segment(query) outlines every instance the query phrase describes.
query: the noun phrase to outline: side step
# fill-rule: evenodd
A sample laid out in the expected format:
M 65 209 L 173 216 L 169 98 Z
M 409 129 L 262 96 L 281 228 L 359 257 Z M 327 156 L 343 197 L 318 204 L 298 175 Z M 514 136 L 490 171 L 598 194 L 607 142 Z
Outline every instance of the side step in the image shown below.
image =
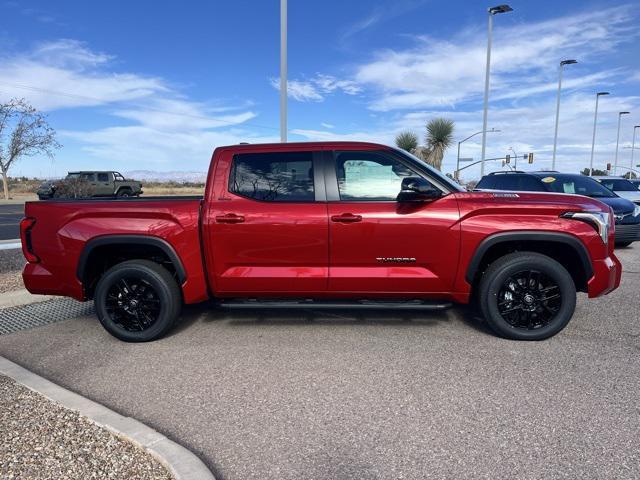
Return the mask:
M 377 300 L 324 300 L 302 299 L 289 300 L 285 299 L 274 300 L 252 299 L 220 299 L 217 303 L 218 306 L 225 308 L 244 309 L 264 308 L 283 309 L 316 308 L 319 309 L 349 309 L 353 308 L 360 309 L 393 310 L 445 310 L 453 305 L 449 302 L 433 302 L 418 300 L 391 301 Z

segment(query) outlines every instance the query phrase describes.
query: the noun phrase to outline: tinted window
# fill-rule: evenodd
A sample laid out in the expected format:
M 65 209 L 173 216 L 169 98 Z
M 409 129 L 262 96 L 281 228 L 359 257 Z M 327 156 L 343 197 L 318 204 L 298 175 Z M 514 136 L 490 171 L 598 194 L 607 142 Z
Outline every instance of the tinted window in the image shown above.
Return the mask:
M 106 173 L 99 173 L 97 174 L 98 178 L 98 181 L 101 182 L 108 182 L 109 180 L 109 175 Z
M 245 197 L 261 201 L 284 202 L 305 202 L 314 201 L 313 164 L 311 152 L 282 152 L 276 153 L 239 154 L 234 157 L 229 182 L 229 191 Z
M 340 196 L 340 200 L 379 201 L 395 201 L 401 189 L 402 178 L 413 176 L 420 176 L 390 155 L 372 152 L 346 151 L 344 152 L 336 152 L 336 171 Z
M 581 175 L 574 175 L 566 176 L 549 174 L 549 176 L 543 177 L 541 180 L 549 192 L 550 191 L 559 193 L 576 194 L 597 198 L 606 198 L 615 196 L 613 193 L 604 187 L 597 181 L 589 177 Z
M 503 174 L 499 175 L 494 175 L 494 184 L 493 189 L 508 190 L 521 190 L 520 188 L 521 180 L 522 176 L 517 174 Z
M 484 176 L 476 186 L 476 189 L 495 189 L 495 176 Z
M 637 191 L 637 187 L 636 187 L 629 181 L 625 179 L 601 179 L 600 182 L 607 188 L 613 191 Z
M 545 191 L 545 190 L 541 183 L 539 179 L 535 177 L 526 175 L 528 176 L 521 176 L 520 181 L 519 190 L 526 191 Z

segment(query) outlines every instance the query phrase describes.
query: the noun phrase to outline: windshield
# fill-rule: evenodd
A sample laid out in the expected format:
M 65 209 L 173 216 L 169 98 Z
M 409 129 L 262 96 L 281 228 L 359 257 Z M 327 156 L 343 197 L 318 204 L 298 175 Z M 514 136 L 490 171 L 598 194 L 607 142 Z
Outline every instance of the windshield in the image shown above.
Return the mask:
M 395 147 L 391 147 L 394 151 L 406 157 L 409 157 L 412 161 L 417 163 L 423 168 L 429 171 L 430 174 L 438 181 L 445 185 L 443 186 L 453 191 L 466 191 L 462 186 L 433 167 L 414 155 L 404 150 Z
M 80 177 L 80 173 L 69 173 L 66 178 L 69 179 L 76 179 Z
M 550 174 L 550 176 L 540 178 L 548 191 L 560 193 L 575 194 L 596 198 L 606 198 L 615 197 L 616 195 L 592 178 L 581 175 L 556 175 Z
M 625 179 L 601 179 L 600 182 L 607 188 L 615 192 L 620 191 L 638 191 L 637 187 L 632 184 L 629 180 Z

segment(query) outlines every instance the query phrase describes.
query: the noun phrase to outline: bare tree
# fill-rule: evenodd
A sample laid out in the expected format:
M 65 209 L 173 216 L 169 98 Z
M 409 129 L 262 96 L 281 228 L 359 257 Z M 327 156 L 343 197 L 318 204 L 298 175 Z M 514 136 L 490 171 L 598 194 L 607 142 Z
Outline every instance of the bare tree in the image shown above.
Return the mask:
M 53 151 L 61 146 L 55 139 L 55 131 L 49 126 L 44 115 L 38 111 L 23 99 L 12 99 L 5 103 L 0 103 L 0 171 L 2 175 L 5 199 L 9 199 L 8 182 L 8 173 L 13 164 L 22 157 L 44 154 L 51 158 L 53 157 Z

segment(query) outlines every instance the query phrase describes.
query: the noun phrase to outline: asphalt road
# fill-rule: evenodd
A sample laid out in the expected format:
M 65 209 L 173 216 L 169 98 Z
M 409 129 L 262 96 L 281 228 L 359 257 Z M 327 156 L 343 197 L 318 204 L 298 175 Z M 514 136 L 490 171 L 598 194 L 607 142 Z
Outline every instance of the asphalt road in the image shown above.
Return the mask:
M 124 344 L 109 336 L 93 318 L 81 318 L 0 337 L 0 354 L 60 384 L 148 424 L 200 455 L 220 479 L 269 479 L 576 478 L 640 478 L 640 314 L 640 245 L 619 252 L 625 267 L 621 289 L 601 299 L 588 300 L 581 294 L 574 319 L 560 335 L 538 344 L 497 339 L 475 320 L 472 312 L 459 308 L 436 314 L 404 314 L 341 312 L 218 312 L 199 307 L 186 309 L 183 323 L 170 337 L 148 344 Z
M 19 238 L 19 224 L 24 215 L 24 204 L 2 204 L 0 207 L 0 240 L 16 239 Z

